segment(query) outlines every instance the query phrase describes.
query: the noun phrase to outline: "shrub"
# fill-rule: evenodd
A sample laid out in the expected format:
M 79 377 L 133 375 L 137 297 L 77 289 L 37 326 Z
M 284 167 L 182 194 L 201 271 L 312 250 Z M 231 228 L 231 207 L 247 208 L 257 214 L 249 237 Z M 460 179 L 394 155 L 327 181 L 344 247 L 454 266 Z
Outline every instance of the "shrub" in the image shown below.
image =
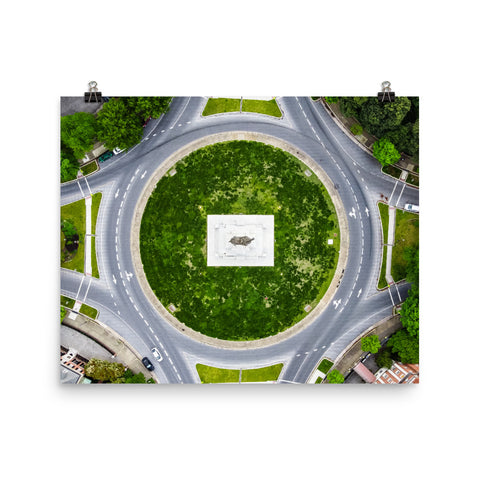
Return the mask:
M 326 102 L 326 103 L 331 104 L 336 103 L 340 100 L 339 99 L 338 97 L 324 97 L 324 98 Z
M 328 383 L 333 384 L 339 384 L 344 383 L 344 377 L 338 370 L 334 369 L 327 375 L 327 379 Z
M 359 135 L 363 133 L 363 127 L 359 124 L 355 124 L 350 127 L 350 131 L 355 135 Z

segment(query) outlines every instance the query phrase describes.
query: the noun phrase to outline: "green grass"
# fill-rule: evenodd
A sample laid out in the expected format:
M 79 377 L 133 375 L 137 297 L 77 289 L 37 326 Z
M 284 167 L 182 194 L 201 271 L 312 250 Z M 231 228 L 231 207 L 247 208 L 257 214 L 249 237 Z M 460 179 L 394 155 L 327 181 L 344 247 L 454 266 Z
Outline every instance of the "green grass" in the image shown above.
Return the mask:
M 321 362 L 319 366 L 318 365 L 318 370 L 325 374 L 327 374 L 330 369 L 333 365 L 333 362 L 325 358 L 321 361 Z
M 226 369 L 209 366 L 201 364 L 197 364 L 196 367 L 202 383 L 239 383 L 240 379 L 240 370 L 236 369 Z M 283 367 L 283 364 L 277 364 L 256 369 L 242 370 L 242 382 L 264 382 L 277 380 Z
M 99 193 L 95 193 L 92 197 L 92 201 L 91 214 L 92 222 L 91 231 L 92 235 L 95 235 L 96 229 L 96 223 L 100 206 L 102 195 L 100 192 Z
M 92 222 L 91 229 L 92 235 L 95 235 L 96 229 L 96 224 L 101 201 L 102 195 L 101 193 L 97 193 L 92 196 L 92 207 L 91 214 Z M 92 260 L 91 258 L 92 266 L 92 275 L 96 278 L 100 278 L 99 273 L 97 261 L 95 242 L 96 238 L 92 236 L 92 246 L 91 250 Z
M 91 259 L 92 267 L 92 276 L 96 278 L 100 278 L 99 273 L 97 259 L 95 245 L 95 237 L 91 237 L 91 251 L 92 261 Z
M 381 219 L 382 224 L 383 236 L 383 243 L 386 244 L 388 240 L 388 229 L 389 217 L 388 212 L 389 206 L 383 203 L 378 203 L 378 207 Z M 386 260 L 387 246 L 383 247 L 383 252 L 382 265 L 379 279 L 377 288 L 380 289 L 385 288 L 388 284 L 385 277 L 386 269 Z
M 276 364 L 271 366 L 255 369 L 242 370 L 242 374 L 241 379 L 242 382 L 259 382 L 272 381 L 277 380 L 283 367 L 283 364 Z
M 77 271 L 83 273 L 84 271 L 84 243 L 85 235 L 86 215 L 85 200 L 81 200 L 65 205 L 61 207 L 61 220 L 67 220 L 73 223 L 79 236 L 79 244 L 78 249 L 74 257 L 70 260 L 65 262 L 61 261 L 61 267 Z
M 98 166 L 96 162 L 94 161 L 92 162 L 87 164 L 81 167 L 82 174 L 86 176 L 98 170 Z
M 400 178 L 402 171 L 402 169 L 398 168 L 393 165 L 387 165 L 382 167 L 382 172 L 388 174 L 393 177 L 398 179 L 399 178 Z
M 303 310 L 307 304 L 314 308 L 328 287 L 335 269 L 340 239 L 337 220 L 331 200 L 316 176 L 307 177 L 303 171 L 307 168 L 291 155 L 279 149 L 257 142 L 236 141 L 212 145 L 194 152 L 176 165 L 177 175 L 163 177 L 150 197 L 143 215 L 140 234 L 140 248 L 145 273 L 152 289 L 163 305 L 175 304 L 177 319 L 191 328 L 211 337 L 229 340 L 253 340 L 275 334 L 292 326 L 308 314 Z M 207 216 L 211 214 L 237 214 L 274 215 L 275 227 L 275 267 L 206 267 L 206 242 Z M 327 245 L 327 240 L 338 232 L 333 246 Z
M 222 98 L 210 98 L 207 103 L 203 112 L 202 115 L 205 116 L 221 113 L 240 111 L 240 99 Z
M 61 305 L 69 308 L 73 308 L 75 301 L 72 299 L 68 297 L 64 296 L 60 296 L 61 304 Z
M 98 311 L 94 308 L 88 305 L 84 304 L 82 304 L 80 308 L 79 312 L 95 320 L 98 314 Z
M 419 242 L 419 215 L 417 214 L 397 209 L 396 214 L 395 245 L 392 251 L 392 275 L 395 281 L 399 281 L 405 278 L 407 263 L 403 257 L 405 248 L 410 247 L 418 246 Z
M 281 117 L 282 114 L 279 108 L 275 99 L 269 100 L 270 101 L 262 100 L 255 100 L 243 99 L 242 106 L 242 112 L 252 112 L 264 114 L 276 117 Z

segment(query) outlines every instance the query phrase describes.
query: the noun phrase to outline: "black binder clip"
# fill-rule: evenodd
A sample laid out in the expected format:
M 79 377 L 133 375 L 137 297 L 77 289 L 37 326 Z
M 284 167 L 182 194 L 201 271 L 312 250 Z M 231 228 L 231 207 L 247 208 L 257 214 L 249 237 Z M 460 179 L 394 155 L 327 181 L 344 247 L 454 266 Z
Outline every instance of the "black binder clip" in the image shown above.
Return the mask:
M 385 81 L 381 84 L 382 88 L 382 92 L 378 92 L 378 101 L 383 103 L 388 102 L 394 102 L 395 100 L 395 93 L 391 91 L 391 87 L 390 89 L 391 84 L 389 81 Z
M 89 88 L 89 92 L 85 92 L 84 99 L 85 99 L 85 103 L 98 103 L 102 102 L 102 93 L 98 91 L 97 85 L 97 81 L 90 81 L 88 84 Z

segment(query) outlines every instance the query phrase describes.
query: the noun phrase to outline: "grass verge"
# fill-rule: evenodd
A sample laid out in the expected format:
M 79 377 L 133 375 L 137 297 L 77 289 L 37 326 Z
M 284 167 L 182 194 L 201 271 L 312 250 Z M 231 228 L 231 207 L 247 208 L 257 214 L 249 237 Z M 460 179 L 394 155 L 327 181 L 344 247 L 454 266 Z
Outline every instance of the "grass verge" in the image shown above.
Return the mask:
M 381 219 L 382 224 L 383 236 L 383 243 L 386 244 L 388 240 L 388 227 L 389 217 L 388 212 L 389 206 L 383 203 L 378 203 L 378 207 Z M 386 270 L 386 259 L 387 247 L 383 247 L 382 265 L 377 288 L 380 289 L 384 288 L 388 286 L 385 276 Z
M 240 110 L 240 99 L 222 98 L 210 98 L 207 103 L 203 112 L 202 115 L 205 116 L 221 113 L 231 112 L 235 112 Z
M 94 308 L 88 305 L 84 304 L 82 304 L 80 308 L 79 312 L 93 319 L 96 319 L 98 315 L 98 311 Z
M 318 365 L 318 370 L 325 374 L 327 374 L 330 369 L 333 365 L 333 362 L 325 358 L 321 361 L 321 362 L 319 366 Z
M 73 308 L 75 301 L 72 299 L 68 297 L 60 295 L 60 301 L 61 305 L 69 308 Z
M 83 175 L 85 176 L 90 174 L 98 170 L 98 166 L 95 160 L 92 162 L 87 164 L 83 166 L 82 166 L 81 170 Z
M 281 118 L 282 114 L 275 99 L 269 100 L 270 101 L 262 100 L 255 100 L 243 99 L 242 106 L 242 112 L 251 112 L 263 114 L 272 116 Z
M 75 227 L 79 236 L 79 242 L 78 249 L 73 258 L 67 261 L 61 261 L 61 267 L 84 273 L 84 244 L 85 236 L 86 214 L 85 202 L 83 199 L 66 205 L 61 207 L 61 221 L 66 220 L 71 222 Z
M 419 218 L 418 214 L 412 213 L 397 209 L 396 215 L 395 238 L 395 245 L 392 251 L 392 275 L 395 281 L 398 281 L 405 278 L 407 263 L 403 256 L 406 248 L 418 246 L 419 242 Z
M 201 364 L 197 364 L 196 367 L 202 383 L 239 383 L 240 379 L 240 370 L 234 369 L 224 369 Z M 256 369 L 242 370 L 242 382 L 261 382 L 277 380 L 283 367 L 283 364 L 277 364 Z

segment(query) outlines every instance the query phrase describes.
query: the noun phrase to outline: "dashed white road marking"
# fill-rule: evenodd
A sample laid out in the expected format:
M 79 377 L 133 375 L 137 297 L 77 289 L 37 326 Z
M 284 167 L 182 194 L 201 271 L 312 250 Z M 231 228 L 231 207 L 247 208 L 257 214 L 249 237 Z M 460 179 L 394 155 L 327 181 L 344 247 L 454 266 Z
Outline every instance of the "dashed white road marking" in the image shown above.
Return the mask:
M 147 172 L 147 171 L 146 169 L 142 175 L 141 174 L 141 179 L 143 179 L 145 175 Z

